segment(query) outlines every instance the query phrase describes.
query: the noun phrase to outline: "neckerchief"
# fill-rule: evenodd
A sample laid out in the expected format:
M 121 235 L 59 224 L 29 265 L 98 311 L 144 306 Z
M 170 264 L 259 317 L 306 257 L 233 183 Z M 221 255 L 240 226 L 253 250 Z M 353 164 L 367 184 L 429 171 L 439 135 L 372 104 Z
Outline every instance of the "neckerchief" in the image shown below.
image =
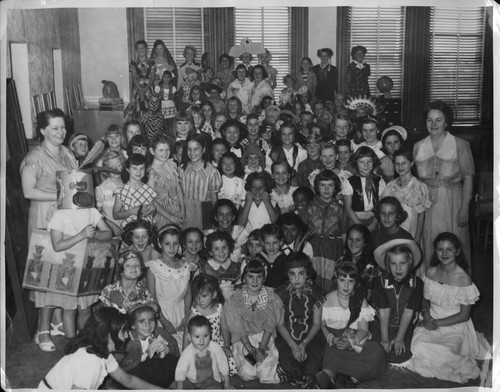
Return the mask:
M 246 287 L 242 287 L 242 293 L 244 301 L 245 307 L 252 310 L 253 313 L 257 310 L 264 310 L 267 308 L 268 296 L 267 292 L 263 287 L 261 290 L 257 298 L 256 302 L 251 303 L 250 300 Z

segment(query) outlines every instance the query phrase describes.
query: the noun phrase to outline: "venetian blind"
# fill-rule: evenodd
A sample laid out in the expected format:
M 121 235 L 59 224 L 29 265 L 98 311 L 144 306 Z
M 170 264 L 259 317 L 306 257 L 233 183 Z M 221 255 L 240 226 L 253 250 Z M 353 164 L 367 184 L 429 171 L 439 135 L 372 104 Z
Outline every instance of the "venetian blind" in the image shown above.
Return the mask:
M 149 51 L 153 48 L 154 41 L 158 39 L 162 39 L 176 61 L 177 66 L 180 66 L 185 60 L 183 56 L 184 47 L 187 45 L 194 45 L 197 50 L 197 54 L 196 61 L 200 63 L 202 54 L 204 50 L 203 35 L 203 8 L 145 8 L 144 16 L 145 20 L 145 33 Z
M 280 91 L 285 87 L 282 82 L 283 77 L 290 72 L 291 37 L 290 28 L 290 11 L 289 7 L 242 8 L 236 6 L 235 11 L 235 44 L 239 44 L 241 40 L 247 37 L 254 42 L 262 42 L 272 55 L 272 59 L 270 63 L 278 71 L 277 80 L 277 86 L 275 89 L 275 99 L 278 99 Z M 253 66 L 258 63 L 257 58 L 252 61 Z M 235 64 L 239 63 L 239 59 L 235 59 Z
M 485 8 L 444 8 L 432 7 L 430 19 L 430 69 L 428 87 L 428 100 L 433 101 L 439 99 L 451 104 L 456 117 L 455 124 L 476 125 L 481 121 L 484 51 L 485 21 Z
M 371 73 L 369 80 L 370 91 L 373 96 L 381 94 L 376 85 L 377 80 L 384 75 L 391 78 L 394 84 L 391 94 L 393 98 L 400 98 L 403 90 L 403 72 L 405 29 L 405 7 L 384 8 L 380 7 L 350 7 L 349 14 L 349 43 L 346 47 L 346 57 L 352 61 L 350 54 L 351 48 L 358 45 L 363 46 L 368 50 L 364 61 L 370 65 Z

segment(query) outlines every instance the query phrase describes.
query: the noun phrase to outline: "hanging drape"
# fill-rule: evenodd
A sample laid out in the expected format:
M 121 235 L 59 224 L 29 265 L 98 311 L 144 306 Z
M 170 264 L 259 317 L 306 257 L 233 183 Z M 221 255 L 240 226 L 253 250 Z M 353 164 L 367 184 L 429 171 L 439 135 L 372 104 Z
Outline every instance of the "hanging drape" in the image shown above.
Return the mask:
M 209 55 L 209 65 L 213 67 L 216 74 L 218 71 L 218 56 L 224 53 L 228 53 L 230 49 L 234 44 L 234 8 L 204 8 L 204 44 L 205 50 Z
M 298 67 L 302 58 L 307 57 L 308 49 L 308 8 L 304 7 L 292 7 L 291 10 L 291 74 L 293 75 L 297 73 Z

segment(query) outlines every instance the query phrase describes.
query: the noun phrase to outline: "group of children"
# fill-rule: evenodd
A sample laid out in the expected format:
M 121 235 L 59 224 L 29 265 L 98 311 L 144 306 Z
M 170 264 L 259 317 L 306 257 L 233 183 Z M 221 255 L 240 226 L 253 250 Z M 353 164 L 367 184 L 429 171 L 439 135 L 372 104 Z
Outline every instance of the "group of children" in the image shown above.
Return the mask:
M 371 115 L 355 119 L 348 113 L 329 114 L 323 101 L 313 102 L 313 112 L 281 110 L 264 97 L 261 111 L 243 116 L 241 100 L 235 95 L 226 101 L 226 112 L 217 111 L 211 100 L 200 97 L 187 108 L 179 107 L 170 124 L 161 132 L 146 133 L 140 121 L 128 121 L 123 128 L 113 124 L 106 130 L 106 148 L 96 163 L 104 177 L 95 190 L 97 210 L 89 209 L 73 229 L 55 220 L 48 225 L 55 251 L 65 250 L 87 237 L 107 241 L 114 237 L 122 240 L 115 281 L 97 297 L 85 297 L 84 315 L 76 330 L 73 311 L 64 318 L 64 330 L 71 339 L 65 356 L 45 377 L 38 387 L 56 389 L 76 388 L 97 389 L 108 373 L 119 388 L 167 388 L 174 382 L 177 389 L 233 388 L 233 374 L 245 381 L 258 379 L 263 384 L 287 383 L 300 388 L 354 387 L 358 383 L 382 376 L 388 363 L 403 366 L 428 377 L 435 377 L 463 383 L 480 375 L 475 359 L 481 355 L 481 346 L 470 318 L 470 309 L 480 294 L 468 274 L 457 236 L 443 232 L 434 240 L 434 249 L 420 249 L 425 211 L 430 205 L 426 187 L 412 173 L 412 151 L 405 147 L 406 131 L 400 126 L 387 127 L 380 135 L 379 121 Z M 352 49 L 356 63 L 350 73 L 369 75 L 369 66 L 363 62 L 364 47 Z M 352 91 L 366 91 L 365 83 L 352 82 Z M 39 343 L 44 352 L 55 349 L 52 342 Z M 191 71 L 185 69 L 183 80 L 189 84 Z M 83 375 L 80 369 L 83 362 L 91 364 Z M 310 81 L 306 67 L 300 76 Z M 161 91 L 173 89 L 164 83 Z

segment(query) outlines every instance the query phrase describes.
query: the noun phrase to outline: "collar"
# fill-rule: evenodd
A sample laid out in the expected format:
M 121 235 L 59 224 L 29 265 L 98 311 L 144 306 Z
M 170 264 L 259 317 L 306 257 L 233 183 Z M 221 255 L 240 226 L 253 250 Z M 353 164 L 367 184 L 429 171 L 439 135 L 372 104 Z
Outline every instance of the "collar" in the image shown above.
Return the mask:
M 218 270 L 222 268 L 223 270 L 227 270 L 229 267 L 231 263 L 231 259 L 229 257 L 225 262 L 221 264 L 217 262 L 215 262 L 213 258 L 209 258 L 207 262 L 213 269 L 217 271 Z
M 353 62 L 356 66 L 356 68 L 363 69 L 365 67 L 365 63 L 363 62 L 357 62 L 355 59 Z
M 258 296 L 256 301 L 252 303 L 250 300 L 246 287 L 242 287 L 242 293 L 244 301 L 245 307 L 248 309 L 252 309 L 252 313 L 253 312 L 257 310 L 264 310 L 267 308 L 268 296 L 267 292 L 263 286 Z

